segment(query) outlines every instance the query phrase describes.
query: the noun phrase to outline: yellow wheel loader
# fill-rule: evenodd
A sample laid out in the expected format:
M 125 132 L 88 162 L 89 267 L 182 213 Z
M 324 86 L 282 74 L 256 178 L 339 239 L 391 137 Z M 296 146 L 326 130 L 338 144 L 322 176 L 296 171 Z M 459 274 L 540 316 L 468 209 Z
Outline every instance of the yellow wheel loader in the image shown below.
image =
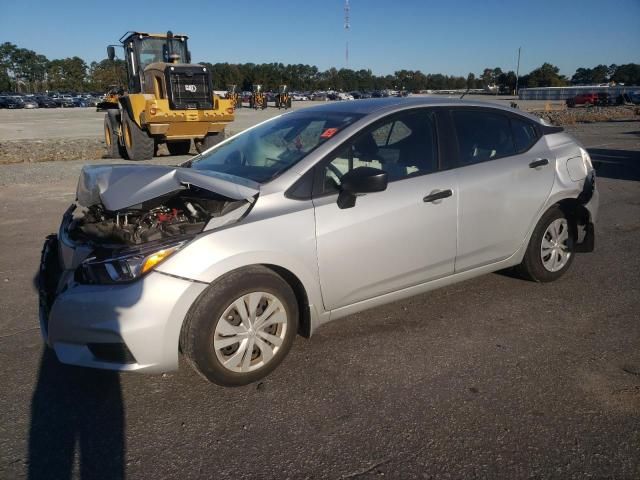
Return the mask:
M 221 98 L 213 93 L 211 74 L 205 66 L 190 63 L 191 56 L 187 46 L 187 36 L 183 35 L 128 32 L 120 38 L 127 68 L 128 92 L 118 97 L 119 108 L 108 110 L 104 121 L 105 142 L 111 158 L 123 157 L 132 160 L 144 160 L 152 158 L 159 144 L 165 143 L 171 155 L 189 154 L 192 139 L 197 150 L 201 152 L 213 146 L 223 139 L 225 126 L 234 120 L 234 106 L 231 100 Z M 115 59 L 115 45 L 110 45 L 107 49 L 109 59 Z
M 250 108 L 259 109 L 257 108 L 266 109 L 267 107 L 267 98 L 264 92 L 263 93 L 262 85 L 256 84 L 252 86 L 252 93 L 249 104 Z
M 289 93 L 287 85 L 280 85 L 278 93 L 275 98 L 275 105 L 278 109 L 282 108 L 286 109 L 291 108 L 292 104 L 292 99 Z
M 227 86 L 227 91 L 226 98 L 232 101 L 232 105 L 236 108 L 242 108 L 242 98 L 237 91 L 237 87 L 234 83 Z

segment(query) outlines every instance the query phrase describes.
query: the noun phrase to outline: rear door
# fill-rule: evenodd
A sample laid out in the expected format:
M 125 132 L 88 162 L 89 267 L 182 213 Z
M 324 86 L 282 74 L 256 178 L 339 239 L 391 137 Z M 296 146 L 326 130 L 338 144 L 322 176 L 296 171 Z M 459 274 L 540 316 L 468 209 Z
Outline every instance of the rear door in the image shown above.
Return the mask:
M 458 231 L 458 247 L 455 269 L 458 272 L 503 260 L 515 253 L 522 244 L 537 214 L 543 206 L 552 188 L 555 176 L 555 159 L 548 150 L 535 123 L 521 116 L 496 109 L 463 107 L 450 109 L 450 118 L 457 150 L 459 200 Z
M 430 109 L 418 109 L 391 116 L 377 122 L 344 144 L 317 167 L 318 180 L 314 192 L 318 262 L 320 279 L 325 308 L 331 310 L 415 285 L 453 273 L 456 250 L 456 227 L 457 193 L 454 171 L 440 171 L 435 115 Z M 337 206 L 340 178 L 345 172 L 364 166 L 374 167 L 386 171 L 389 177 L 389 184 L 385 191 L 358 196 L 354 207 L 342 209 Z

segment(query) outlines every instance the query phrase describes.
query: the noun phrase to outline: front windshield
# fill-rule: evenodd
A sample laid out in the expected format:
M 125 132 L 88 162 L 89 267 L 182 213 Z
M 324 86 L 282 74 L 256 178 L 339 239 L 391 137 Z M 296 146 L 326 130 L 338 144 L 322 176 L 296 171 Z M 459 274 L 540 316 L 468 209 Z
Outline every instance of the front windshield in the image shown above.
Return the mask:
M 191 165 L 193 169 L 210 171 L 228 174 L 262 183 L 269 181 L 304 158 L 308 154 L 337 133 L 363 116 L 351 113 L 297 112 L 287 114 L 249 130 L 229 141 L 195 159 Z
M 144 38 L 139 41 L 138 49 L 139 53 L 140 69 L 143 70 L 149 64 L 158 62 L 171 63 L 171 56 L 176 56 L 178 63 L 187 63 L 186 54 L 185 42 L 179 39 L 151 38 Z

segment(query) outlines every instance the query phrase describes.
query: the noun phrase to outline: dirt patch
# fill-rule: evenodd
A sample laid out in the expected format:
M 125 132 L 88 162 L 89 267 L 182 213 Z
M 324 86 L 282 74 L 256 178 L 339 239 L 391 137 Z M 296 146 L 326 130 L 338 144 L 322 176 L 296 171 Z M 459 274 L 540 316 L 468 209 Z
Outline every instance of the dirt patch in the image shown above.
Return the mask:
M 535 111 L 529 112 L 541 118 L 554 125 L 572 125 L 578 123 L 587 123 L 626 120 L 640 120 L 640 107 L 628 106 L 599 107 L 595 106 L 586 108 L 567 108 L 563 110 L 547 111 Z
M 79 160 L 91 160 L 100 159 L 105 156 L 106 152 L 104 141 L 100 139 L 83 138 L 81 139 L 57 139 L 35 140 L 22 140 L 4 141 L 0 142 L 0 164 L 41 162 L 52 161 Z
M 65 138 L 58 139 L 28 140 L 13 140 L 0 142 L 0 164 L 30 163 L 56 161 L 62 161 L 81 160 L 86 161 L 107 158 L 104 140 L 100 139 L 86 138 L 73 139 Z M 165 145 L 160 145 L 156 156 L 168 156 L 169 153 Z M 191 154 L 197 154 L 192 144 Z

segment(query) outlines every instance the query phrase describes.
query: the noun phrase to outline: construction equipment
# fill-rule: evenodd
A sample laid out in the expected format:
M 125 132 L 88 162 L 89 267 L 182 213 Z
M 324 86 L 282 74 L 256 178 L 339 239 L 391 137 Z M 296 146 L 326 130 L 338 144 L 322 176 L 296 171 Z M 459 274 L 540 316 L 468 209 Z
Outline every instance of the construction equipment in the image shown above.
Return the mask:
M 102 111 L 112 109 L 119 109 L 119 97 L 123 95 L 124 91 L 122 87 L 115 85 L 111 85 L 108 89 L 106 93 L 101 102 L 97 103 L 96 107 L 96 111 Z
M 190 64 L 191 56 L 187 46 L 187 35 L 173 35 L 170 31 L 165 34 L 152 34 L 140 32 L 127 32 L 120 39 L 127 68 L 128 92 L 118 97 L 119 108 L 108 110 L 104 121 L 105 139 L 109 156 L 127 158 L 133 160 L 143 160 L 152 158 L 159 144 L 165 143 L 171 155 L 188 154 L 193 139 L 197 150 L 201 152 L 213 146 L 223 139 L 225 126 L 234 120 L 234 106 L 231 100 L 221 98 L 213 93 L 211 74 L 204 65 Z M 107 46 L 108 59 L 115 59 L 115 46 Z
M 237 87 L 234 83 L 227 86 L 227 91 L 226 98 L 232 101 L 232 105 L 236 108 L 242 108 L 242 98 L 237 91 Z
M 252 92 L 249 104 L 250 108 L 259 109 L 257 108 L 266 109 L 267 107 L 267 98 L 265 94 L 262 89 L 262 85 L 256 84 L 252 86 Z
M 282 108 L 286 109 L 291 108 L 292 104 L 292 99 L 289 93 L 287 85 L 280 85 L 278 93 L 275 98 L 275 105 L 278 109 Z

